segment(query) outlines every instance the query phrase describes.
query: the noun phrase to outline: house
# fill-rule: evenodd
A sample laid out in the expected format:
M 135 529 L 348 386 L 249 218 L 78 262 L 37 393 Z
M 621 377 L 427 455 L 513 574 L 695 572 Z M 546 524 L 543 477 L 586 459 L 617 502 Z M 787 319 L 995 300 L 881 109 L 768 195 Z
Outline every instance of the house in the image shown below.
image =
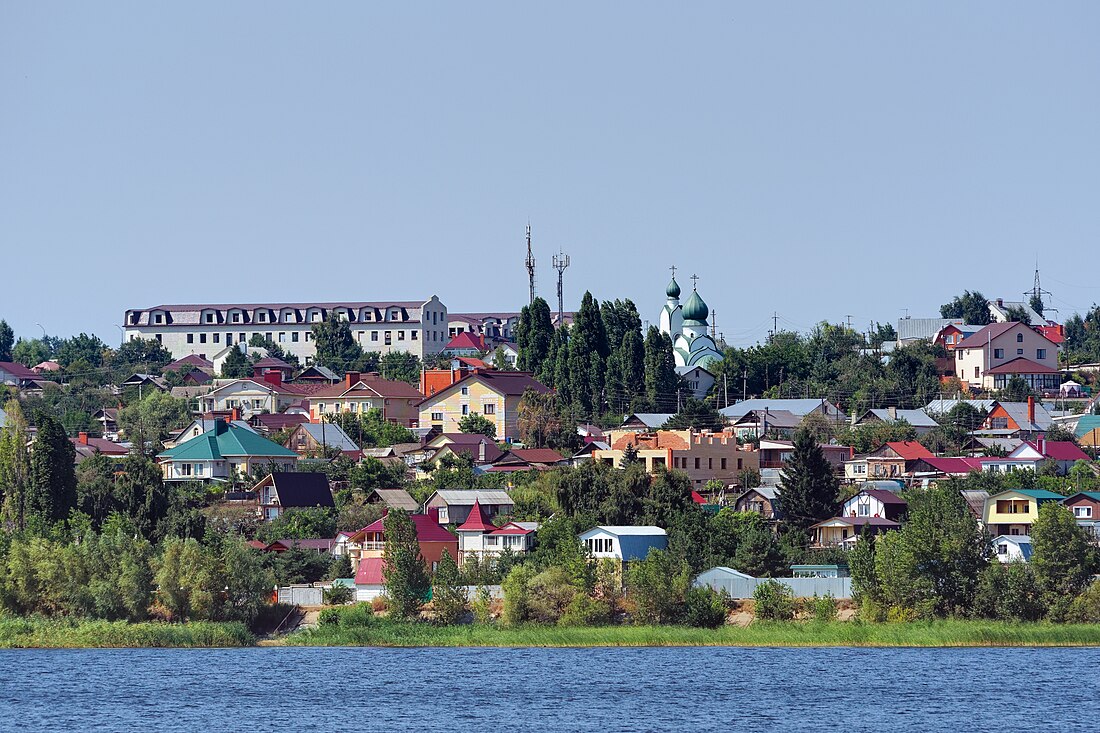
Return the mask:
M 200 370 L 209 375 L 213 376 L 215 373 L 213 362 L 197 354 L 191 353 L 173 361 L 163 367 L 162 372 L 165 373 L 172 371 L 179 372 L 189 372 L 194 369 Z
M 288 509 L 323 508 L 336 508 L 327 477 L 324 473 L 304 472 L 275 472 L 267 475 L 251 489 L 255 493 L 259 516 L 266 522 L 273 521 Z
M 358 459 L 360 455 L 360 448 L 352 439 L 338 424 L 325 422 L 317 423 L 306 422 L 298 425 L 292 429 L 290 434 L 282 444 L 299 455 L 305 457 L 325 457 L 328 451 L 337 450 L 354 459 Z
M 32 371 L 40 375 L 46 373 L 56 372 L 61 371 L 62 367 L 57 361 L 51 360 L 45 360 L 30 368 Z
M 551 390 L 539 382 L 530 374 L 525 372 L 477 370 L 457 382 L 424 399 L 419 405 L 419 425 L 436 427 L 442 432 L 458 432 L 461 419 L 472 413 L 481 414 L 495 425 L 497 440 L 512 442 L 519 439 L 518 416 L 520 402 L 527 389 L 542 394 L 549 394 Z
M 209 416 L 195 419 L 187 426 L 182 429 L 170 432 L 168 438 L 163 444 L 165 448 L 172 448 L 212 430 L 217 422 L 225 422 L 224 418 L 215 418 Z M 251 432 L 255 432 L 251 425 L 238 419 L 232 412 L 228 422 L 234 426 Z
M 247 419 L 262 412 L 273 413 L 281 413 L 325 386 L 310 383 L 288 384 L 283 382 L 281 372 L 272 371 L 259 378 L 249 378 L 222 380 L 215 380 L 211 389 L 199 398 L 200 409 L 204 412 L 227 411 L 236 409 Z
M 227 481 L 265 469 L 281 472 L 294 470 L 298 459 L 297 454 L 250 431 L 218 420 L 213 429 L 162 452 L 157 457 L 165 481 Z
M 347 412 L 364 414 L 373 409 L 380 410 L 383 419 L 405 427 L 416 427 L 419 417 L 419 405 L 425 396 L 407 382 L 385 379 L 375 372 L 365 373 L 347 372 L 343 380 L 334 385 L 325 386 L 310 395 L 310 417 L 312 422 L 319 422 L 324 416 Z
M 917 435 L 924 435 L 940 425 L 922 409 L 899 409 L 895 407 L 868 410 L 856 420 L 855 425 L 861 426 L 879 423 L 894 425 L 903 421 L 913 427 Z
M 1039 505 L 1051 501 L 1060 501 L 1065 497 L 1053 492 L 1036 489 L 1013 489 L 991 495 L 986 499 L 983 514 L 983 523 L 990 533 L 996 535 L 1030 535 L 1031 526 L 1037 518 Z
M 991 319 L 994 323 L 1003 323 L 1009 321 L 1011 315 L 1008 310 L 1022 310 L 1028 318 L 1028 324 L 1034 327 L 1047 324 L 1046 318 L 1031 307 L 1030 303 L 1023 301 L 1007 301 L 1000 298 L 989 301 L 989 311 Z
M 983 471 L 982 459 L 977 457 L 942 457 L 934 456 L 919 459 L 912 464 L 910 475 L 914 477 L 921 476 L 930 478 L 939 476 L 950 477 L 963 477 L 974 471 Z
M 782 440 L 760 439 L 758 446 L 760 469 L 782 469 L 793 454 L 793 442 L 788 440 Z M 853 449 L 848 446 L 829 444 L 818 444 L 826 458 L 836 471 L 843 471 L 845 462 L 853 457 Z
M 478 370 L 487 371 L 492 371 L 493 367 L 482 360 L 464 357 L 453 358 L 448 369 L 422 369 L 420 378 L 419 391 L 426 396 L 431 396 L 446 388 Z
M 316 538 L 312 539 L 287 539 L 277 540 L 256 549 L 266 552 L 280 553 L 295 549 L 311 551 L 320 554 L 330 554 L 335 543 L 335 539 Z
M 964 321 L 960 319 L 930 318 L 916 318 L 906 317 L 898 320 L 896 331 L 898 336 L 897 345 L 904 346 L 921 340 L 932 341 L 948 325 L 964 326 Z
M 1062 504 L 1071 511 L 1078 525 L 1087 531 L 1093 544 L 1100 544 L 1100 492 L 1094 491 L 1085 491 L 1076 493 L 1062 500 Z
M 895 493 L 884 489 L 864 489 L 844 502 L 840 512 L 841 516 L 852 518 L 863 518 L 868 517 L 888 519 L 899 523 L 906 513 L 907 502 Z
M 892 441 L 884 444 L 875 450 L 862 456 L 844 462 L 845 478 L 850 481 L 861 482 L 870 479 L 880 479 L 910 476 L 917 467 L 917 461 L 936 456 L 917 441 Z
M 547 470 L 551 468 L 569 465 L 570 461 L 553 449 L 512 449 L 506 452 L 489 467 L 486 471 L 496 473 L 535 470 Z
M 474 490 L 452 489 L 435 491 L 425 503 L 425 510 L 433 512 L 440 524 L 450 524 L 461 525 L 467 521 L 476 501 L 481 510 L 490 520 L 499 515 L 508 515 L 513 511 L 514 503 L 504 490 Z
M 26 380 L 33 380 L 37 379 L 39 375 L 31 369 L 17 362 L 0 362 L 0 384 L 19 386 Z
M 118 419 L 118 408 L 101 408 L 92 414 L 92 419 L 101 425 L 102 433 L 104 437 L 117 438 L 118 432 L 117 417 Z
M 1012 377 L 1021 377 L 1033 391 L 1057 390 L 1061 381 L 1057 360 L 1057 345 L 1025 324 L 1014 322 L 1004 322 L 989 324 L 963 340 L 954 350 L 956 375 L 975 388 L 985 390 L 1004 389 Z
M 739 484 L 741 472 L 750 469 L 759 469 L 759 455 L 757 451 L 746 450 L 740 447 L 735 435 L 729 431 L 720 432 L 685 430 L 660 430 L 653 432 L 636 432 L 632 430 L 612 430 L 610 434 L 611 450 L 597 450 L 592 453 L 592 459 L 614 467 L 621 467 L 626 450 L 631 447 L 637 452 L 637 459 L 643 462 L 647 472 L 654 473 L 663 469 L 684 471 L 696 488 L 711 480 L 719 480 L 728 486 Z
M 610 450 L 610 444 L 603 441 L 592 441 L 587 443 L 571 457 L 570 462 L 573 466 L 578 466 L 587 461 L 591 461 L 595 451 L 600 450 Z
M 493 340 L 488 342 L 489 352 L 486 357 L 490 363 L 507 365 L 509 369 L 516 369 L 519 358 L 519 350 L 513 342 L 501 340 Z
M 809 528 L 812 534 L 811 548 L 818 549 L 834 547 L 849 550 L 854 547 L 864 526 L 869 527 L 872 534 L 876 535 L 900 528 L 899 522 L 881 517 L 835 517 L 813 525 Z
M 961 490 L 960 493 L 967 505 L 968 510 L 980 527 L 984 527 L 983 521 L 985 501 L 989 498 L 989 493 L 984 490 Z
M 674 413 L 633 413 L 625 417 L 620 429 L 627 429 L 647 431 L 659 430 L 669 419 L 673 417 Z
M 298 382 L 308 382 L 326 384 L 334 384 L 340 381 L 340 377 L 328 367 L 318 364 L 313 364 L 302 371 L 295 377 L 293 381 Z
M 723 408 L 719 412 L 732 420 L 742 417 L 751 410 L 785 411 L 804 419 L 808 414 L 819 413 L 830 420 L 839 423 L 847 422 L 848 418 L 833 404 L 829 400 L 821 398 L 799 399 L 781 399 L 757 398 L 741 401 Z
M 479 503 L 475 500 L 467 520 L 457 528 L 459 556 L 459 564 L 463 565 L 471 555 L 480 560 L 491 559 L 504 552 L 525 553 L 532 549 L 535 537 L 536 523 L 526 522 L 509 522 L 499 527 L 495 526 L 481 508 Z
M 779 493 L 775 487 L 762 487 L 751 488 L 744 492 L 736 499 L 734 506 L 736 512 L 750 512 L 760 514 L 765 520 L 774 520 L 782 518 Z
M 933 344 L 944 347 L 945 351 L 952 352 L 966 338 L 980 330 L 983 326 L 979 325 L 965 324 L 961 324 L 952 322 L 942 327 L 932 339 Z
M 488 347 L 484 336 L 466 331 L 460 331 L 445 346 L 442 353 L 451 356 L 476 357 L 488 352 Z
M 70 438 L 75 450 L 75 462 L 79 463 L 86 458 L 96 455 L 102 455 L 114 458 L 122 458 L 130 454 L 130 444 L 124 445 L 103 438 L 91 437 L 85 432 L 81 431 L 76 438 Z
M 283 360 L 269 355 L 258 360 L 252 364 L 253 377 L 261 379 L 269 373 L 278 372 L 282 382 L 288 382 L 292 379 L 295 368 Z
M 444 456 L 451 455 L 456 457 L 464 455 L 476 465 L 485 465 L 500 459 L 505 454 L 494 441 L 486 436 L 476 433 L 443 433 L 433 438 L 424 445 L 425 449 L 431 450 L 431 454 L 418 463 L 438 466 Z
M 348 323 L 355 341 L 364 351 L 378 353 L 409 352 L 422 359 L 440 352 L 447 341 L 447 310 L 435 295 L 425 300 L 322 303 L 264 303 L 159 305 L 126 311 L 123 322 L 125 341 L 136 338 L 155 339 L 176 357 L 197 353 L 204 357 L 236 344 L 245 343 L 257 336 L 271 340 L 285 352 L 308 364 L 317 356 L 312 334 L 312 326 L 333 317 Z
M 655 526 L 598 526 L 579 535 L 579 539 L 590 557 L 597 560 L 607 558 L 616 560 L 622 564 L 645 559 L 651 549 L 666 550 L 668 542 L 666 530 Z
M 756 410 L 750 410 L 740 417 L 732 419 L 731 426 L 739 439 L 755 439 L 767 436 L 773 436 L 783 439 L 790 439 L 801 425 L 803 418 L 787 410 L 772 410 L 765 408 Z
M 519 312 L 500 312 L 496 313 L 450 313 L 448 320 L 448 333 L 452 338 L 464 333 L 483 336 L 489 338 L 511 340 L 515 338 L 520 316 Z
M 268 436 L 286 429 L 291 429 L 303 423 L 309 422 L 309 416 L 296 413 L 256 413 L 248 420 L 248 424 L 257 430 L 261 435 Z
M 418 511 L 419 506 L 415 500 L 408 492 L 403 489 L 376 489 L 366 498 L 366 503 L 371 504 L 382 504 L 388 509 L 401 509 L 410 513 Z
M 197 369 L 192 369 L 183 373 L 182 380 L 182 385 L 187 386 L 199 386 L 209 384 L 213 381 L 213 377 L 204 371 Z
M 118 386 L 123 389 L 138 389 L 139 391 L 151 389 L 155 389 L 166 393 L 169 389 L 168 384 L 162 377 L 150 374 L 142 373 L 134 373 Z
M 977 432 L 983 435 L 1000 437 L 1021 436 L 1030 436 L 1047 431 L 1053 423 L 1053 419 L 1044 406 L 1030 396 L 1026 402 L 1011 402 L 995 401 L 990 409 L 982 428 Z
M 1029 562 L 1032 555 L 1032 545 L 1030 535 L 1001 535 L 994 538 L 991 543 L 997 560 L 1002 563 L 1023 562 Z
M 444 552 L 448 553 L 458 562 L 458 539 L 441 525 L 433 510 L 426 514 L 408 514 L 409 519 L 414 523 L 421 554 L 429 570 L 435 571 Z M 358 572 L 362 562 L 371 559 L 381 561 L 384 552 L 385 530 L 384 517 L 347 536 L 344 544 L 354 569 Z
M 1050 441 L 1040 438 L 1034 441 L 1022 443 L 1005 457 L 989 457 L 982 460 L 982 467 L 984 471 L 1005 473 L 1014 470 L 1030 470 L 1037 471 L 1046 462 L 1051 461 L 1055 464 L 1057 475 L 1064 476 L 1077 460 L 1090 461 L 1090 457 L 1074 443 L 1069 441 Z
M 698 399 L 703 399 L 709 392 L 715 382 L 715 375 L 699 364 L 692 366 L 677 366 L 675 370 L 683 385 L 687 388 L 689 395 Z

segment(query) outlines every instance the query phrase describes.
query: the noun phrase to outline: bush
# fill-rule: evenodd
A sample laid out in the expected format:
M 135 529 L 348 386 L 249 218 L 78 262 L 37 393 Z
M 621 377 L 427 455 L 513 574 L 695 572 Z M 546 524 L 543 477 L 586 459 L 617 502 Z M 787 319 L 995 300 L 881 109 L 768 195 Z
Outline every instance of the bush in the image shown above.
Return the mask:
M 611 612 L 609 603 L 603 600 L 595 599 L 584 593 L 577 593 L 570 602 L 559 620 L 559 624 L 565 626 L 591 626 L 605 624 L 610 620 Z
M 321 626 L 339 625 L 340 621 L 340 613 L 338 609 L 334 608 L 325 608 L 320 613 L 318 619 L 318 625 Z
M 685 606 L 685 621 L 690 627 L 717 629 L 725 623 L 727 615 L 726 596 L 706 586 L 690 588 L 686 593 Z
M 768 579 L 758 584 L 753 593 L 756 617 L 761 620 L 778 621 L 788 621 L 793 619 L 796 606 L 792 591 L 785 584 L 773 579 Z
M 1093 624 L 1100 623 L 1100 581 L 1093 581 L 1085 591 L 1072 601 L 1067 612 L 1067 620 L 1076 623 L 1088 623 Z
M 378 596 L 371 600 L 370 604 L 374 612 L 383 612 L 387 610 L 388 604 L 385 596 Z
M 324 590 L 324 602 L 328 605 L 343 605 L 352 601 L 354 593 L 352 589 L 345 585 L 339 585 L 335 584 Z
M 475 622 L 479 624 L 487 624 L 491 622 L 491 597 L 488 589 L 484 586 L 479 586 L 470 605 L 474 615 Z
M 834 597 L 827 592 L 824 597 L 820 597 L 815 594 L 810 603 L 810 610 L 814 621 L 823 622 L 827 622 L 836 620 L 838 614 L 837 603 Z
M 375 623 L 374 609 L 369 605 L 365 603 L 360 603 L 353 606 L 338 609 L 339 619 L 339 625 L 343 627 L 359 627 L 371 625 Z

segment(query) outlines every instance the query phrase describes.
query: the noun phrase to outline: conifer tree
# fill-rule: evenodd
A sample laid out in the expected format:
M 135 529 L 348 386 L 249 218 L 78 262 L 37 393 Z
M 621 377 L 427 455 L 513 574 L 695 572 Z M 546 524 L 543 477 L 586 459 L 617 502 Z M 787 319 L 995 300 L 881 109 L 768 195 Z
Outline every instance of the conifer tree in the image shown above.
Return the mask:
M 781 474 L 781 499 L 785 522 L 793 529 L 804 531 L 813 524 L 835 515 L 838 507 L 837 494 L 837 482 L 830 464 L 809 430 L 801 428 L 795 433 L 793 451 Z
M 408 513 L 400 509 L 391 509 L 383 521 L 384 532 L 383 567 L 382 572 L 386 598 L 391 615 L 397 618 L 416 618 L 427 595 L 431 584 L 419 546 L 416 527 Z
M 221 377 L 227 379 L 246 378 L 252 375 L 252 369 L 250 361 L 244 352 L 238 347 L 231 350 L 222 364 Z
M 3 508 L 0 512 L 0 520 L 20 530 L 25 529 L 25 501 L 31 478 L 31 468 L 30 457 L 27 447 L 28 438 L 27 423 L 19 402 L 13 399 L 3 406 L 7 416 L 7 426 L 0 426 L 0 504 Z
M 343 373 L 354 367 L 363 354 L 361 347 L 354 341 L 349 322 L 338 317 L 334 312 L 324 322 L 312 324 L 312 334 L 316 350 L 315 362 Z

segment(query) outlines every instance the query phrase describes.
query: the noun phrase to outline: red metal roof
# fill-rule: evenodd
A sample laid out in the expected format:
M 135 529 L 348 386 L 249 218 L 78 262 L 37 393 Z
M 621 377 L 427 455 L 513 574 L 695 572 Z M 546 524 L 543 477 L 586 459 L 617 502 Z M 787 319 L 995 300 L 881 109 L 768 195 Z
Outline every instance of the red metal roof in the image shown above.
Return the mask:
M 552 449 L 512 449 L 510 453 L 523 461 L 530 463 L 543 463 L 550 464 L 560 462 L 564 459 L 560 453 Z
M 1080 460 L 1091 461 L 1090 457 L 1075 443 L 1068 441 L 1028 441 L 1028 444 L 1038 452 L 1048 458 L 1059 461 L 1073 461 Z
M 509 522 L 503 526 L 489 533 L 495 535 L 526 535 L 531 533 L 535 530 L 530 529 L 526 529 L 518 525 L 513 522 Z
M 691 492 L 691 496 L 694 503 L 699 504 L 707 504 L 706 500 L 702 497 L 703 496 L 694 490 Z
M 457 538 L 438 523 L 435 517 L 424 514 L 410 514 L 409 516 L 416 526 L 418 542 L 450 542 L 457 543 Z M 356 534 L 363 532 L 368 533 L 384 533 L 384 517 L 360 530 Z
M 7 372 L 20 379 L 35 379 L 39 377 L 38 373 L 20 363 L 14 362 L 0 362 L 0 369 Z
M 905 460 L 914 460 L 934 457 L 934 454 L 917 441 L 893 441 L 885 444 Z
M 486 344 L 483 336 L 476 336 L 466 330 L 456 335 L 443 349 L 448 350 L 472 349 L 481 352 L 486 351 Z
M 358 585 L 383 585 L 383 576 L 384 560 L 381 558 L 365 558 L 360 561 L 355 577 L 355 583 Z
M 1018 357 L 1009 361 L 987 370 L 986 373 L 995 375 L 1000 374 L 1050 374 L 1057 373 L 1056 369 L 1046 366 L 1022 357 Z
M 458 528 L 458 531 L 473 531 L 490 532 L 496 529 L 484 512 L 477 499 L 475 499 L 468 519 L 462 526 Z
M 982 470 L 982 466 L 981 459 L 972 457 L 933 457 L 921 459 L 926 463 L 935 469 L 946 474 L 960 475 L 964 475 L 972 471 L 978 471 Z
M 1019 324 L 1016 322 L 1006 322 L 989 324 L 957 344 L 955 348 L 981 348 L 986 347 L 991 340 L 1000 336 Z

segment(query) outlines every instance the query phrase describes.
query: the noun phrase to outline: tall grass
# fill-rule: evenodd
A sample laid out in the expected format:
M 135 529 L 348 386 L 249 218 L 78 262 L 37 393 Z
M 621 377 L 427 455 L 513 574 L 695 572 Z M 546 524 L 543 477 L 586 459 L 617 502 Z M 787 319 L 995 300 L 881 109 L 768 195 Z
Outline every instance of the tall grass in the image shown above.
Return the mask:
M 292 645 L 315 646 L 474 647 L 707 646 L 783 646 L 944 647 L 996 646 L 1100 646 L 1100 626 L 970 621 L 943 621 L 885 624 L 867 624 L 855 622 L 758 622 L 746 627 L 727 626 L 714 630 L 674 626 L 563 627 L 544 625 L 529 625 L 512 628 L 476 624 L 451 626 L 376 621 L 363 625 L 326 625 L 291 635 L 286 642 Z
M 253 645 L 256 641 L 243 623 L 194 622 L 185 624 L 171 624 L 160 622 L 133 623 L 114 621 L 32 618 L 0 619 L 0 648 L 97 648 L 120 647 L 164 648 L 181 647 L 240 647 Z

